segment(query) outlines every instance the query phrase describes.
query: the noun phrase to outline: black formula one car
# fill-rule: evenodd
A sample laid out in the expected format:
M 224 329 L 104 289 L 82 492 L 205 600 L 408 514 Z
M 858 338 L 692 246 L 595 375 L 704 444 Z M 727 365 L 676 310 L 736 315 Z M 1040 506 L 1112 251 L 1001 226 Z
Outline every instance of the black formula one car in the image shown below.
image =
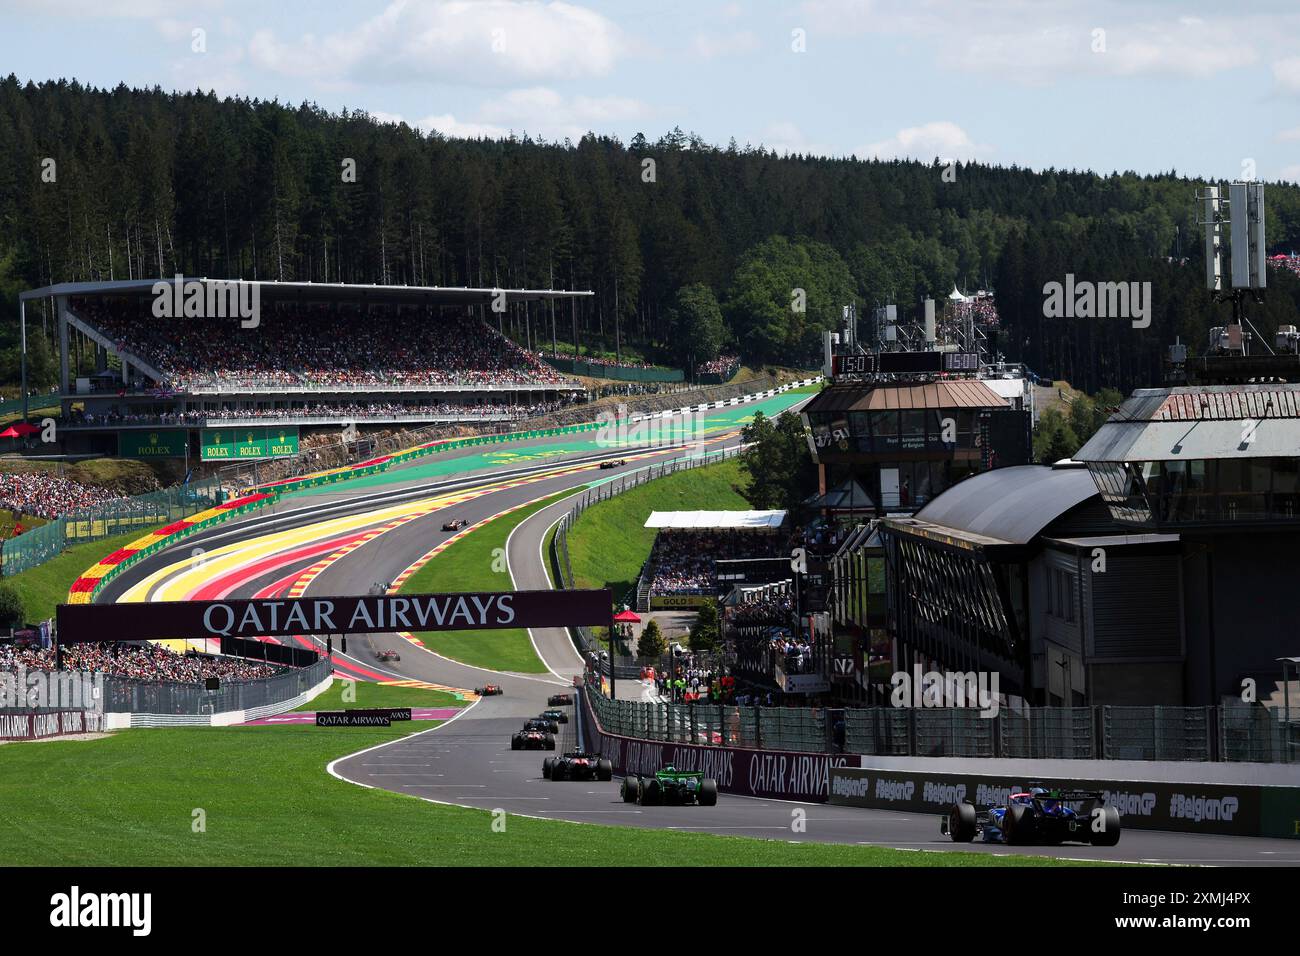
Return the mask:
M 540 719 L 550 720 L 558 724 L 567 724 L 569 721 L 568 715 L 562 711 L 555 709 L 548 709 L 539 715 Z
M 573 705 L 573 696 L 569 694 L 556 694 L 549 697 L 547 703 L 548 707 L 569 706 Z
M 656 805 L 684 805 L 715 806 L 718 798 L 718 788 L 716 780 L 705 777 L 702 771 L 678 771 L 669 766 L 655 773 L 653 777 L 627 776 L 622 782 L 620 790 L 623 801 L 647 806 Z
M 468 526 L 468 520 L 463 518 L 456 518 L 443 523 L 442 528 L 443 531 L 458 531 Z
M 1118 844 L 1122 828 L 1120 815 L 1115 807 L 1105 805 L 1103 793 L 1096 791 L 1049 790 L 1034 787 L 1031 791 L 1011 794 L 1006 805 L 978 808 L 968 801 L 955 804 L 947 816 L 941 818 L 940 830 L 955 842 L 970 842 L 978 838 L 987 843 L 1004 843 L 1008 845 L 1052 845 L 1067 842 L 1087 843 L 1098 846 L 1114 846 Z
M 626 464 L 626 459 L 619 459 L 617 460 L 606 460 L 601 462 L 599 466 L 600 470 L 607 470 L 620 467 Z
M 530 725 L 535 725 L 537 729 L 550 734 L 558 734 L 560 730 L 559 722 L 540 714 L 539 717 L 532 719 L 527 723 Z
M 400 655 L 396 650 L 390 649 L 382 649 L 376 652 L 377 660 L 381 662 L 396 661 L 400 661 Z
M 503 691 L 500 685 L 490 684 L 475 689 L 475 693 L 480 697 L 502 695 Z
M 516 733 L 511 737 L 511 750 L 554 750 L 556 745 L 554 735 L 546 731 L 544 727 L 536 726 L 537 721 L 530 720 L 525 725 L 522 731 Z
M 612 779 L 612 762 L 593 753 L 585 753 L 581 751 L 572 751 L 555 758 L 547 758 L 543 764 L 543 777 L 554 781 L 571 780 L 591 780 L 608 781 Z

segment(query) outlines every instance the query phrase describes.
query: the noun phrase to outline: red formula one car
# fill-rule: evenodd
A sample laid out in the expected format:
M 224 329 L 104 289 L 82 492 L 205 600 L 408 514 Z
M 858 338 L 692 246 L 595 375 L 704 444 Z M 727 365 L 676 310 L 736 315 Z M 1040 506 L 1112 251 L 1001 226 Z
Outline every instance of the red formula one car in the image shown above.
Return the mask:
M 547 758 L 543 764 L 543 777 L 552 781 L 573 780 L 591 780 L 608 781 L 612 779 L 612 762 L 606 759 L 600 758 L 598 754 L 572 751 L 555 758 Z
M 548 699 L 548 707 L 569 706 L 573 705 L 573 696 L 569 694 L 557 694 L 551 695 Z
M 493 684 L 489 684 L 475 689 L 475 694 L 481 697 L 500 695 L 504 693 L 500 685 Z
M 381 649 L 376 652 L 377 660 L 381 662 L 400 661 L 400 655 L 395 649 Z
M 458 531 L 468 526 L 468 520 L 463 518 L 457 518 L 445 522 L 442 526 L 442 531 Z
M 540 721 L 530 720 L 525 725 L 523 729 L 511 737 L 511 750 L 533 750 L 538 749 L 555 750 L 555 736 L 547 730 Z

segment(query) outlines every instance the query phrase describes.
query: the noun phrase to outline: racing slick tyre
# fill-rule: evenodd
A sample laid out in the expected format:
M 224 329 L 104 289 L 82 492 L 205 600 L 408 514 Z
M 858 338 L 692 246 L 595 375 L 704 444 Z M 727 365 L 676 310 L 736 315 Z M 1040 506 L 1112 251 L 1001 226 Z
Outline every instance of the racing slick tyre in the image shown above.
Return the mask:
M 609 759 L 598 759 L 595 768 L 595 778 L 600 781 L 611 781 L 613 772 L 612 763 Z
M 1007 808 L 1002 820 L 1002 828 L 1005 839 L 1006 845 L 1028 845 L 1033 843 L 1036 829 L 1030 807 L 1018 804 L 1010 804 Z
M 511 750 L 520 750 L 522 746 L 521 740 L 518 735 L 513 735 L 511 741 Z
M 1090 834 L 1090 842 L 1097 846 L 1115 846 L 1119 842 L 1122 826 L 1119 812 L 1114 806 L 1103 806 L 1095 809 L 1096 816 L 1089 820 Z M 1100 825 L 1100 830 L 1094 829 Z
M 624 778 L 621 785 L 621 794 L 624 802 L 629 803 L 633 803 L 637 802 L 639 791 L 639 778 L 628 775 Z
M 556 746 L 555 740 L 553 735 L 547 734 L 544 738 L 545 749 L 550 750 L 554 750 Z
M 971 804 L 965 801 L 954 804 L 949 813 L 949 833 L 953 842 L 972 842 L 977 834 L 977 817 L 975 807 Z
M 716 806 L 718 798 L 718 788 L 716 780 L 708 778 L 701 782 L 698 798 L 698 803 L 702 806 Z
M 640 784 L 638 804 L 645 806 L 661 805 L 664 801 L 663 788 L 657 779 L 652 778 Z
M 553 779 L 553 770 L 556 762 L 555 758 L 546 758 L 543 763 L 542 767 L 543 779 Z
M 566 779 L 567 773 L 566 766 L 561 762 L 552 758 L 552 764 L 551 779 L 554 781 L 561 781 Z

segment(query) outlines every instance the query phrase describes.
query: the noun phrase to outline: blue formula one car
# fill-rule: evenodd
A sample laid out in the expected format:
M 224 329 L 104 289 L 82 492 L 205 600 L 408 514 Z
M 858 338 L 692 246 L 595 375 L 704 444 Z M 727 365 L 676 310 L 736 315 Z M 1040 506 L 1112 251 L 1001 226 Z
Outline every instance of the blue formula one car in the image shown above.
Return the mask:
M 968 801 L 954 804 L 948 814 L 941 818 L 941 832 L 950 836 L 954 842 L 971 842 L 978 838 L 987 843 L 1004 843 L 1008 845 L 1051 845 L 1066 842 L 1086 843 L 1098 846 L 1115 846 L 1119 841 L 1121 830 L 1120 814 L 1113 806 L 1106 806 L 1104 794 L 1096 791 L 1068 791 L 1033 788 L 1027 792 L 1011 794 L 1005 806 L 992 806 L 980 809 Z

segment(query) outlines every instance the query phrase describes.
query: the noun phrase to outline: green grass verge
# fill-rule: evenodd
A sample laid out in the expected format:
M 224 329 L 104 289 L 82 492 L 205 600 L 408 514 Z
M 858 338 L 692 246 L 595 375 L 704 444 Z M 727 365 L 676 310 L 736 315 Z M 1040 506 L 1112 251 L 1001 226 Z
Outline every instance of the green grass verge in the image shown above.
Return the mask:
M 967 866 L 1056 864 L 1052 859 L 964 853 L 916 853 L 873 847 L 822 845 L 507 817 L 505 832 L 494 832 L 490 811 L 434 805 L 413 797 L 353 785 L 325 774 L 328 761 L 409 734 L 409 728 L 326 728 L 283 726 L 123 730 L 106 739 L 12 744 L 0 748 L 0 866 L 92 866 L 601 865 L 620 860 L 645 865 Z M 203 832 L 195 832 L 196 812 L 202 810 Z
M 17 592 L 23 604 L 26 620 L 30 622 L 41 621 L 53 616 L 57 604 L 66 603 L 70 586 L 88 568 L 104 557 L 162 525 L 147 525 L 123 534 L 87 543 L 75 545 L 43 564 L 5 579 Z
M 449 592 L 513 590 L 504 558 L 505 542 L 511 531 L 530 515 L 572 492 L 570 490 L 491 521 L 450 546 L 408 579 L 401 590 L 411 592 Z M 422 632 L 415 634 L 430 650 L 466 664 L 497 670 L 525 673 L 546 673 L 546 668 L 535 652 L 526 629 Z
M 738 460 L 733 459 L 716 464 L 692 469 L 654 480 L 588 508 L 577 520 L 568 535 L 570 558 L 576 588 L 611 587 L 617 602 L 635 580 L 651 549 L 656 532 L 643 526 L 652 511 L 749 509 L 750 505 L 738 489 L 746 482 Z
M 301 711 L 339 710 L 348 708 L 459 707 L 463 704 L 454 695 L 445 692 L 418 688 L 388 686 L 376 683 L 359 681 L 355 682 L 355 700 L 344 700 L 345 681 L 336 679 L 330 689 L 294 710 Z

